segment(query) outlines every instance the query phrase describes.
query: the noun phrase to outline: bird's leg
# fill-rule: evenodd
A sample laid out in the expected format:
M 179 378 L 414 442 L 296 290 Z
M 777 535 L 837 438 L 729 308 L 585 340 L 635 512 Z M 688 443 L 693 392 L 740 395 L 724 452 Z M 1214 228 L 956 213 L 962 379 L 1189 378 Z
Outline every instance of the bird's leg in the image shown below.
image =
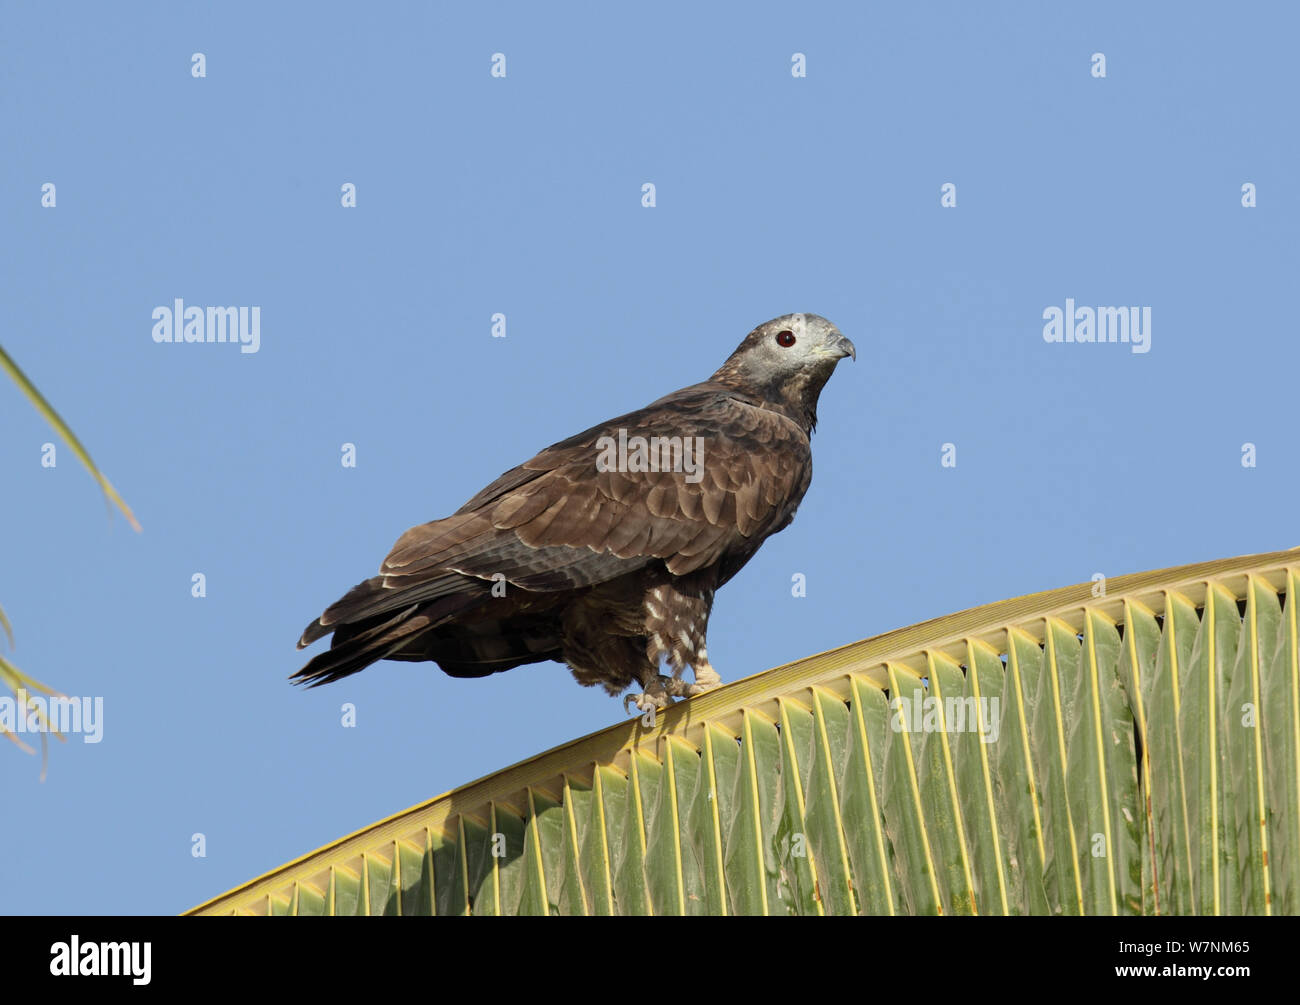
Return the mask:
M 697 693 L 717 688 L 723 683 L 720 675 L 707 660 L 706 652 L 701 649 L 701 658 L 694 668 L 695 683 L 693 686 L 698 689 Z
M 714 571 L 671 580 L 654 586 L 644 599 L 644 628 L 647 658 L 655 666 L 665 656 L 672 667 L 671 677 L 665 678 L 668 695 L 685 698 L 717 687 L 721 680 L 708 664 L 705 643 L 709 613 L 714 595 Z M 695 669 L 695 684 L 688 684 L 682 679 L 687 663 Z
M 720 686 L 722 682 L 720 675 L 710 665 L 707 658 L 707 650 L 701 647 L 693 665 L 695 683 L 687 685 L 676 672 L 669 686 L 669 693 L 677 697 L 688 697 L 704 693 Z
M 642 676 L 643 693 L 639 694 L 627 694 L 624 699 L 625 712 L 630 713 L 630 706 L 634 704 L 643 712 L 665 708 L 672 703 L 670 688 L 668 683 L 671 679 L 658 674 L 658 666 L 651 666 Z

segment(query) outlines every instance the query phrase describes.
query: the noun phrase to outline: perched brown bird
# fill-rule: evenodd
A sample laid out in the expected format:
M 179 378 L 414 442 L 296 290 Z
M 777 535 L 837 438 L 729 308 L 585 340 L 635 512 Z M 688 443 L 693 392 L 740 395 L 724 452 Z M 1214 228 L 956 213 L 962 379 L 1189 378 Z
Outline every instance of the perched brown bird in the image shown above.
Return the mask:
M 299 649 L 332 632 L 331 649 L 312 658 L 292 679 L 315 686 L 352 674 L 379 660 L 433 661 L 454 677 L 479 677 L 541 660 L 563 661 L 582 685 L 602 685 L 614 696 L 639 682 L 644 693 L 624 699 L 645 709 L 716 687 L 722 681 L 707 659 L 706 632 L 715 591 L 741 569 L 767 537 L 789 525 L 811 479 L 811 439 L 819 394 L 841 358 L 856 355 L 853 344 L 820 315 L 790 314 L 759 325 L 710 378 L 564 440 L 504 474 L 449 517 L 411 528 L 402 535 L 375 576 L 357 585 L 305 629 Z M 658 672 L 663 658 L 673 667 L 671 677 Z M 693 685 L 681 678 L 687 664 L 694 670 Z

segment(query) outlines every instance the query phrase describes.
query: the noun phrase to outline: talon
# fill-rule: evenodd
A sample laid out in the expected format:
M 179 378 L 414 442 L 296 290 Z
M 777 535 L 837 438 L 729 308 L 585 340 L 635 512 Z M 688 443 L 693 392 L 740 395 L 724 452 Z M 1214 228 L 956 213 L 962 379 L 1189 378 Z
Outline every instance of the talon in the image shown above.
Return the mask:
M 671 692 L 670 679 L 662 676 L 656 676 L 641 694 L 629 694 L 625 696 L 624 701 L 625 713 L 631 714 L 629 706 L 633 704 L 643 713 L 653 708 L 657 710 L 666 708 L 673 702 L 669 696 Z

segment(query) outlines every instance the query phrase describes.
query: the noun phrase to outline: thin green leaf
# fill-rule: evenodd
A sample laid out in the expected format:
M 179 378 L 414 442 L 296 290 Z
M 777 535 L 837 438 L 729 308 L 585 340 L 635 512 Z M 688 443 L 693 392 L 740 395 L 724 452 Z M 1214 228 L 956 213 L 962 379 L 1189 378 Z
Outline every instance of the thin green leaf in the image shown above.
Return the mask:
M 126 518 L 133 529 L 139 533 L 142 529 L 131 510 L 109 481 L 98 469 L 87 451 L 69 427 L 3 348 L 0 345 L 0 367 L 6 371 L 39 412 L 58 433 L 99 484 L 108 502 L 116 505 Z

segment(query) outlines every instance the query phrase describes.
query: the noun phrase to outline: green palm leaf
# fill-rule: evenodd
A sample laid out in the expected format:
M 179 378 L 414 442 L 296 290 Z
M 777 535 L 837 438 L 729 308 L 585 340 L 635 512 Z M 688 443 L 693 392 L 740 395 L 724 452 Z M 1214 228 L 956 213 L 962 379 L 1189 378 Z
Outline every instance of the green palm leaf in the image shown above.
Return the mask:
M 1044 914 L 1297 913 L 1300 902 L 1300 549 L 1131 575 L 1111 581 L 1105 596 L 1093 596 L 1091 583 L 961 612 L 780 667 L 676 706 L 648 728 L 638 719 L 586 737 L 382 821 L 194 909 L 196 914 Z
M 24 394 L 67 444 L 99 484 L 108 502 L 118 507 L 134 530 L 140 532 L 142 528 L 128 506 L 105 476 L 99 471 L 89 454 L 69 427 L 3 348 L 0 345 L 0 368 L 6 371 Z
M 99 484 L 108 502 L 116 504 L 133 528 L 139 533 L 142 529 L 130 509 L 111 484 L 95 465 L 88 453 L 64 421 L 0 345 L 0 366 L 69 446 Z M 17 715 L 29 715 L 25 698 L 26 691 L 38 690 L 55 697 L 65 697 L 25 674 L 5 658 L 0 657 L 0 681 L 19 699 Z M 46 733 L 51 731 L 47 719 L 37 706 L 33 711 L 37 720 L 42 749 L 41 780 L 45 779 L 47 763 L 47 744 Z M 1 722 L 0 734 L 29 754 L 34 751 Z M 0 625 L 12 648 L 13 644 L 12 627 L 4 611 L 0 608 Z M 59 732 L 53 731 L 58 740 L 65 739 Z

